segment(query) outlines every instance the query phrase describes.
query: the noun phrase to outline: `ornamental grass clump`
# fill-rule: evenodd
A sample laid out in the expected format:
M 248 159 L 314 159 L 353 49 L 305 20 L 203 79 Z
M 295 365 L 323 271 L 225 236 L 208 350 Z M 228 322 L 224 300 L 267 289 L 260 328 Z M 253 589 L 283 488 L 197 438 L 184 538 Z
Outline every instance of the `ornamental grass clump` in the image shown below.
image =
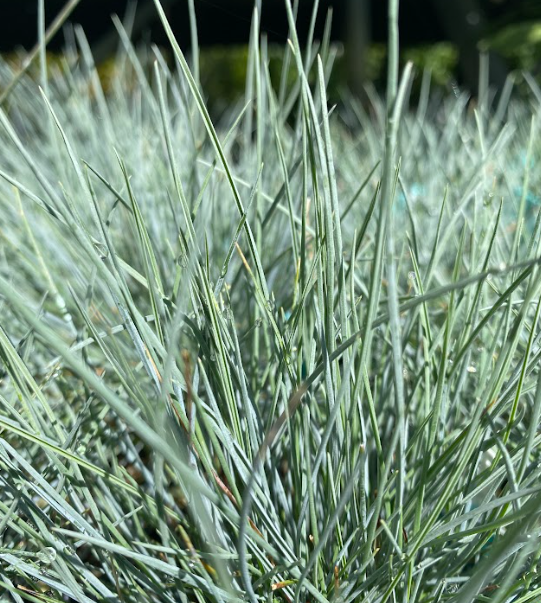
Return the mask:
M 487 601 L 525 603 L 541 599 L 539 576 L 541 501 L 539 418 L 541 406 L 539 157 L 541 92 L 530 77 L 531 98 L 512 101 L 507 88 L 496 105 L 483 81 L 476 105 L 460 92 L 436 103 L 430 100 L 430 75 L 424 74 L 419 106 L 409 107 L 410 65 L 398 76 L 397 2 L 390 3 L 389 76 L 385 103 L 373 95 L 370 108 L 346 94 L 337 109 L 327 104 L 326 87 L 335 55 L 328 22 L 322 41 L 313 42 L 316 3 L 307 48 L 301 48 L 295 32 L 295 7 L 285 0 L 291 38 L 284 57 L 284 74 L 295 65 L 298 80 L 272 88 L 257 8 L 253 16 L 245 98 L 214 125 L 206 109 L 194 42 L 190 69 L 159 4 L 154 0 L 176 60 L 172 66 L 156 47 L 137 52 L 117 19 L 122 51 L 105 95 L 83 32 L 77 30 L 63 60 L 48 73 L 43 51 L 40 81 L 23 76 L 0 111 L 0 357 L 0 601 L 155 602 L 299 601 L 384 602 Z M 11 67 L 0 64 L 1 82 L 12 81 Z

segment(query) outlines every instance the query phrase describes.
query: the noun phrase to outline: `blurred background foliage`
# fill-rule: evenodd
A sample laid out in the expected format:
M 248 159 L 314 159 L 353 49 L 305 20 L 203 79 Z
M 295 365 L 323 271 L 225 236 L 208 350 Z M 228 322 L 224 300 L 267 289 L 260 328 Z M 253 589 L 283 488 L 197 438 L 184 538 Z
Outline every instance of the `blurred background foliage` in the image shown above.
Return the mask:
M 203 88 L 214 110 L 223 110 L 243 94 L 246 80 L 248 53 L 248 46 L 236 46 L 232 47 L 210 47 L 203 50 L 200 57 L 201 79 Z M 405 48 L 403 54 L 403 62 L 413 61 L 419 75 L 426 69 L 430 70 L 433 85 L 446 88 L 455 76 L 458 62 L 458 52 L 455 46 L 447 42 L 441 42 L 432 44 Z M 365 55 L 365 65 L 366 79 L 378 89 L 384 86 L 386 62 L 386 47 L 383 43 L 371 44 Z M 340 44 L 335 49 L 336 58 L 329 82 L 329 99 L 336 103 L 347 88 L 348 72 L 348 59 L 347 52 Z M 277 89 L 281 80 L 284 51 L 284 46 L 271 45 L 268 54 L 270 76 Z M 296 68 L 291 63 L 287 80 L 290 87 L 296 82 Z M 315 72 L 311 72 L 312 77 L 315 78 Z
M 459 86 L 476 94 L 479 77 L 479 51 L 489 54 L 489 81 L 494 88 L 500 90 L 509 74 L 526 70 L 541 80 L 541 0 L 400 0 L 400 15 L 402 62 L 412 61 L 419 76 L 426 68 L 430 71 L 432 86 L 448 88 Z M 378 0 L 320 0 L 320 16 L 316 23 L 316 40 L 322 36 L 328 10 L 333 12 L 331 36 L 336 58 L 329 86 L 330 100 L 335 103 L 347 89 L 362 97 L 367 84 L 383 89 L 386 64 L 386 3 Z M 194 0 L 197 14 L 202 85 L 212 110 L 220 113 L 244 94 L 247 65 L 247 46 L 254 0 Z M 156 13 L 152 0 L 81 0 L 62 34 L 58 34 L 51 45 L 51 62 L 67 41 L 74 46 L 76 37 L 74 25 L 80 23 L 91 45 L 105 83 L 109 78 L 118 42 L 118 33 L 109 17 L 115 13 L 129 23 L 133 39 L 148 50 L 148 41 L 166 47 L 161 29 L 156 22 Z M 17 2 L 0 2 L 0 50 L 20 65 L 28 49 L 37 39 L 37 0 L 21 0 Z M 268 41 L 269 70 L 274 84 L 280 82 L 287 31 L 283 0 L 263 0 L 262 28 Z M 187 13 L 188 0 L 161 0 L 181 45 L 187 53 L 190 48 L 190 34 Z M 298 0 L 300 39 L 306 38 L 313 4 L 312 0 Z M 65 0 L 45 0 L 46 20 L 48 24 L 65 4 Z M 421 80 L 418 76 L 411 93 L 414 103 Z M 287 79 L 291 86 L 295 81 L 295 69 L 291 66 Z M 7 83 L 0 80 L 0 90 Z
M 201 83 L 211 111 L 216 115 L 221 114 L 242 98 L 245 90 L 248 60 L 248 45 L 237 45 L 235 46 L 212 46 L 202 49 L 200 56 Z M 431 82 L 434 87 L 447 88 L 454 79 L 458 62 L 458 52 L 455 46 L 447 42 L 442 42 L 433 44 L 405 48 L 403 52 L 403 62 L 413 61 L 419 76 L 425 69 L 431 72 Z M 348 58 L 347 53 L 341 44 L 334 44 L 335 58 L 334 67 L 329 80 L 329 102 L 338 102 L 343 94 L 347 92 L 348 70 Z M 385 44 L 371 44 L 365 55 L 365 66 L 367 81 L 379 89 L 385 85 L 386 49 Z M 274 87 L 278 89 L 282 76 L 284 46 L 272 44 L 268 49 L 268 59 L 269 71 Z M 104 90 L 107 91 L 117 68 L 115 58 L 112 57 L 101 62 L 98 69 Z M 62 69 L 61 55 L 54 53 L 48 53 L 48 63 L 51 77 L 57 71 Z M 5 56 L 15 71 L 22 66 L 25 56 L 19 53 L 10 53 Z M 294 64 L 290 63 L 287 81 L 289 91 L 294 86 L 297 77 Z M 414 100 L 420 84 L 420 77 L 416 77 L 412 93 Z M 30 71 L 37 77 L 39 69 L 37 65 Z M 311 70 L 312 84 L 315 80 L 315 71 Z M 167 56 L 167 50 L 161 49 L 163 54 Z M 130 68 L 124 64 L 123 69 Z M 146 51 L 141 47 L 141 53 Z
M 539 71 L 539 67 L 541 63 L 541 20 L 537 21 L 526 21 L 518 23 L 513 23 L 495 31 L 492 35 L 488 36 L 483 42 L 486 47 L 492 49 L 503 56 L 509 63 L 512 68 L 529 71 Z

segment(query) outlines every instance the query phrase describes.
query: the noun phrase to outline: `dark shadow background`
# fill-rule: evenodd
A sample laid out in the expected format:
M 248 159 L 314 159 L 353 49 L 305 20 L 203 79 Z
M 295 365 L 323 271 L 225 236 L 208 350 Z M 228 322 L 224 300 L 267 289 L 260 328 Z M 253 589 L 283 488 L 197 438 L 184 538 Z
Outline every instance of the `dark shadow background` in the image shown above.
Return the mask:
M 456 75 L 458 81 L 474 91 L 478 82 L 480 41 L 516 24 L 539 24 L 541 32 L 541 0 L 400 0 L 400 40 L 402 49 L 446 41 L 451 42 L 458 51 Z M 315 38 L 321 37 L 327 11 L 333 10 L 333 41 L 342 41 L 352 57 L 349 69 L 352 88 L 361 87 L 366 75 L 363 71 L 363 61 L 359 59 L 370 45 L 386 43 L 386 0 L 321 0 Z M 254 0 L 195 0 L 200 48 L 244 44 L 248 43 Z M 68 21 L 81 24 L 93 48 L 98 63 L 108 58 L 116 49 L 118 37 L 111 20 L 111 14 L 125 15 L 129 0 L 82 0 Z M 37 37 L 37 0 L 0 0 L 0 52 L 28 49 L 35 44 Z M 144 40 L 168 46 L 152 0 L 138 0 L 133 39 L 137 42 Z M 288 29 L 283 0 L 263 0 L 262 28 L 271 43 L 286 44 Z M 190 37 L 187 0 L 161 0 L 181 47 L 189 51 Z M 490 83 L 500 89 L 512 67 L 501 50 L 490 52 Z M 306 38 L 314 0 L 300 0 L 297 23 L 301 44 Z M 65 0 L 45 0 L 46 19 L 49 24 L 65 4 Z M 60 31 L 49 45 L 50 50 L 59 51 L 64 43 L 64 37 Z M 517 37 L 516 33 L 507 43 L 511 57 Z M 541 74 L 541 58 L 535 64 Z
M 459 19 L 468 14 L 475 20 L 475 13 L 482 12 L 492 29 L 526 19 L 541 19 L 541 0 L 400 0 L 400 20 L 401 40 L 406 46 L 452 39 L 440 17 L 437 5 L 446 3 Z M 200 42 L 204 46 L 220 44 L 242 44 L 248 41 L 253 4 L 253 0 L 195 0 Z M 0 0 L 0 51 L 5 52 L 21 46 L 27 48 L 35 43 L 37 22 L 37 0 Z M 81 4 L 75 9 L 70 21 L 82 24 L 90 41 L 95 43 L 113 30 L 110 15 L 115 13 L 121 16 L 125 13 L 128 0 L 81 0 Z M 263 0 L 262 29 L 268 33 L 269 42 L 286 42 L 288 29 L 283 0 Z M 348 3 L 359 0 L 320 0 L 319 36 L 323 27 L 324 16 L 329 8 L 333 8 L 333 40 L 341 40 L 345 38 L 347 27 Z M 166 10 L 181 44 L 187 48 L 189 43 L 189 31 L 187 5 L 187 0 L 171 0 L 164 2 Z M 375 42 L 384 42 L 386 37 L 386 0 L 369 0 L 371 40 Z M 306 36 L 313 0 L 301 0 L 298 21 L 299 34 L 302 40 Z M 151 36 L 154 42 L 165 43 L 164 35 L 155 18 L 149 18 L 139 35 Z M 47 18 L 50 22 L 64 5 L 65 0 L 45 0 Z M 58 35 L 50 47 L 57 50 L 62 46 L 62 36 Z M 138 0 L 139 10 L 152 2 L 148 0 Z

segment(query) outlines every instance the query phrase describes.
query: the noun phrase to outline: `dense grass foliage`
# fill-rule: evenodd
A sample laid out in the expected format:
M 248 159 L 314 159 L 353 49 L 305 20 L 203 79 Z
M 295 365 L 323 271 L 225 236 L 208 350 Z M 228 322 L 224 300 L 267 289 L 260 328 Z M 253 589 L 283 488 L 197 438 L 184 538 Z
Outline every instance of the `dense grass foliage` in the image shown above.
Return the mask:
M 412 74 L 408 67 L 387 108 L 373 93 L 369 109 L 350 97 L 334 110 L 325 99 L 334 56 L 328 40 L 300 50 L 290 8 L 291 42 L 284 60 L 285 75 L 294 64 L 298 78 L 273 90 L 255 13 L 244 104 L 232 108 L 215 127 L 207 115 L 195 60 L 191 71 L 169 32 L 178 64 L 173 72 L 157 51 L 141 61 L 119 25 L 123 46 L 113 80 L 105 96 L 82 33 L 64 61 L 47 75 L 43 62 L 41 86 L 23 77 L 0 114 L 0 380 L 0 601 L 156 602 L 281 601 L 404 602 L 537 601 L 541 596 L 539 576 L 541 501 L 539 418 L 541 410 L 540 280 L 540 91 L 530 77 L 531 99 L 510 102 L 507 89 L 495 107 L 485 87 L 476 104 L 461 93 L 431 102 L 429 75 L 424 74 L 419 106 L 407 107 Z M 0 78 L 8 82 L 14 74 L 2 63 Z

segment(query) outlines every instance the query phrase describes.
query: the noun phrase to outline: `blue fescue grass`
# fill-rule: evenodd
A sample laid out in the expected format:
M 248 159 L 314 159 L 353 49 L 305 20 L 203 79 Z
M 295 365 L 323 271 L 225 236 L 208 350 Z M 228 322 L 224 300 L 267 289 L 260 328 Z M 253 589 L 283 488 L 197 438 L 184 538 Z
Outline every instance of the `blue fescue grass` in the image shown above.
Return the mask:
M 260 4 L 254 12 L 245 100 L 213 124 L 200 86 L 194 4 L 190 2 L 194 61 L 189 66 L 157 0 L 156 6 L 176 58 L 174 70 L 157 48 L 135 49 L 117 19 L 121 45 L 115 79 L 104 94 L 83 32 L 59 66 L 48 69 L 41 51 L 41 87 L 23 74 L 0 114 L 0 355 L 0 601 L 341 601 L 386 602 L 489 601 L 527 603 L 540 597 L 539 569 L 541 354 L 538 320 L 540 311 L 539 118 L 541 97 L 531 77 L 532 99 L 503 99 L 493 111 L 486 93 L 476 107 L 461 92 L 436 104 L 430 101 L 430 77 L 424 74 L 419 107 L 407 107 L 412 67 L 397 73 L 396 3 L 391 8 L 391 59 L 386 101 L 373 94 L 370 109 L 346 94 L 340 107 L 328 107 L 326 89 L 335 54 L 328 36 L 301 49 L 295 31 L 296 6 L 285 1 L 291 36 L 283 68 L 297 67 L 298 82 L 273 89 L 267 67 L 267 47 L 259 29 Z M 13 78 L 9 65 L 0 64 L 2 81 Z

